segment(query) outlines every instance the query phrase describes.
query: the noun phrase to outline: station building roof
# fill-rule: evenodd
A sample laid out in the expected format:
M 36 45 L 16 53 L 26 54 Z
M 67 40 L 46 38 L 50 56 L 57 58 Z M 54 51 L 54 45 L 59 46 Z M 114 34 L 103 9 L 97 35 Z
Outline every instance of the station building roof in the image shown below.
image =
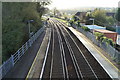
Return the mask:
M 90 29 L 101 29 L 106 30 L 106 27 L 104 27 L 96 25 L 83 25 L 89 28 Z

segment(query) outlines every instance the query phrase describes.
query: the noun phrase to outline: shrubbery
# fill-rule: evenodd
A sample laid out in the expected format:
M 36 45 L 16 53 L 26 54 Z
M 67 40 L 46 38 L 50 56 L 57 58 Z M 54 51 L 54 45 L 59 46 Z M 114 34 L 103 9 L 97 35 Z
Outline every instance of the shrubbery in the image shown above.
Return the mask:
M 95 32 L 94 35 L 95 35 L 97 40 L 101 40 L 101 39 L 104 35 L 104 34 L 97 32 Z
M 81 27 L 84 31 L 88 32 L 86 31 L 90 31 L 91 30 L 87 27 L 83 26 Z
M 105 37 L 103 33 L 95 32 L 94 31 L 94 35 L 97 37 L 95 38 L 101 42 L 104 42 L 114 47 L 115 45 L 115 44 L 111 38 L 109 38 Z
M 77 26 L 80 27 L 81 27 L 80 22 L 80 20 L 77 21 Z
M 71 27 L 72 26 L 74 22 L 74 20 L 70 20 L 69 22 Z

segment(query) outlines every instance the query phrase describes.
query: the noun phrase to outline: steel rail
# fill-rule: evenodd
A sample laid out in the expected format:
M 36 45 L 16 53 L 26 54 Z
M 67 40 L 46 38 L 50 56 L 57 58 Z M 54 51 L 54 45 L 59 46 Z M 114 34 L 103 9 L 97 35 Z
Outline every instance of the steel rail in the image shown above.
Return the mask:
M 50 80 L 52 79 L 52 75 L 53 63 L 53 59 L 54 47 L 54 29 L 52 29 L 53 31 L 53 38 L 52 51 L 52 58 L 50 71 Z
M 78 65 L 78 63 L 76 59 L 74 53 L 73 55 L 73 51 L 70 45 L 70 44 L 65 36 L 64 32 L 60 29 L 62 33 L 63 34 L 65 39 L 66 39 L 66 42 L 71 52 L 71 56 L 72 55 L 74 60 L 75 60 L 77 66 L 81 77 L 83 78 L 82 74 L 81 73 L 80 69 Z
M 70 51 L 71 57 L 74 62 L 75 67 L 77 71 L 76 73 L 77 73 L 79 79 L 83 79 L 83 76 L 82 75 L 79 67 L 76 59 L 74 53 L 73 55 L 73 50 L 72 50 L 70 45 L 66 37 L 65 36 L 65 35 L 61 29 L 62 28 L 59 28 L 61 31 L 63 35 L 66 42 L 67 46 L 68 47 Z M 79 72 L 78 73 L 78 71 L 79 71 Z
M 66 44 L 69 50 L 70 56 L 72 60 L 74 66 L 78 79 L 80 79 L 80 78 L 77 67 L 76 66 L 75 62 L 72 55 L 71 50 L 70 50 L 65 37 L 64 37 Z M 61 33 L 61 35 L 62 35 L 62 34 Z M 64 35 L 63 34 L 63 36 L 64 36 Z
M 63 27 L 61 28 L 65 28 L 64 29 L 68 34 L 73 41 L 80 52 L 84 58 L 91 70 L 96 78 L 97 80 L 98 78 L 96 74 L 89 63 L 81 50 L 76 43 L 72 37 L 66 29 L 67 28 Z M 64 24 L 63 26 L 65 26 Z
M 67 69 L 66 62 L 64 54 L 61 53 L 64 53 L 63 44 L 62 45 L 62 40 L 59 33 L 57 28 L 55 27 L 56 28 L 58 36 L 60 48 L 61 54 L 62 63 L 63 69 L 64 80 L 66 79 L 66 75 L 68 80 L 68 73 Z M 55 26 L 55 24 L 53 25 Z
M 56 55 L 56 53 L 54 53 L 55 45 L 55 35 L 58 35 L 54 33 L 56 33 L 54 29 L 55 29 L 54 24 L 54 22 L 53 24 L 51 20 L 51 22 L 53 29 L 53 44 L 52 48 L 53 46 L 52 51 L 52 58 L 51 67 L 50 76 L 50 80 L 52 79 L 53 69 L 54 69 L 53 65 L 57 64 L 55 63 L 54 62 L 54 55 Z M 61 53 L 61 51 L 59 41 L 58 39 L 59 48 L 60 49 L 60 53 L 59 57 L 61 61 L 60 64 L 62 65 L 60 65 L 62 69 L 62 73 L 65 78 L 64 68 L 63 61 Z M 58 36 L 56 37 L 58 38 Z
M 48 43 L 45 56 L 42 68 L 39 79 L 41 80 L 43 76 L 43 73 L 45 68 L 46 62 L 48 55 L 48 51 L 50 46 L 51 34 L 51 29 L 50 31 L 49 42 Z
M 60 47 L 61 50 L 63 54 L 60 54 L 63 56 L 60 56 L 64 58 L 62 59 L 64 62 L 65 70 L 66 74 L 65 72 L 66 76 L 65 75 L 63 76 L 67 77 L 68 80 L 69 80 L 68 70 L 67 67 L 67 63 L 65 57 L 65 52 L 63 46 L 62 39 L 59 32 L 57 28 L 55 27 L 57 31 L 59 39 Z M 56 26 L 55 23 L 54 26 Z M 53 21 L 53 23 L 54 23 L 54 22 Z

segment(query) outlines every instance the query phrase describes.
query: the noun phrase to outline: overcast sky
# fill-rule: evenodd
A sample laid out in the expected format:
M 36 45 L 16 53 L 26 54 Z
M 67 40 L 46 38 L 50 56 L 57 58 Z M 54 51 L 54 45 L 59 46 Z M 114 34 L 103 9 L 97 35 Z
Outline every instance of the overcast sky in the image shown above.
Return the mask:
M 118 7 L 118 3 L 120 0 L 52 0 L 52 4 L 49 6 L 52 8 L 56 7 L 58 9 L 67 9 L 71 8 L 84 7 Z

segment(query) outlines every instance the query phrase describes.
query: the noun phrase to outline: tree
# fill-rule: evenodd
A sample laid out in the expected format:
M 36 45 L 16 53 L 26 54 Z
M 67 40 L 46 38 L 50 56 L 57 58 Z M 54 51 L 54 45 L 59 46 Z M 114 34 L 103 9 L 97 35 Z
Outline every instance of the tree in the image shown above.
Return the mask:
M 111 17 L 106 17 L 108 25 L 111 26 L 113 26 L 115 22 L 115 19 L 114 18 L 110 16 Z
M 74 21 L 76 21 L 80 19 L 78 17 L 74 15 L 73 17 L 72 17 Z
M 41 11 L 43 10 L 40 10 L 40 13 L 36 10 L 38 7 L 37 3 L 28 2 L 22 3 L 24 2 L 4 2 L 2 5 L 3 10 L 2 11 L 2 46 L 3 44 L 2 51 L 2 57 L 3 55 L 2 60 L 4 61 L 10 57 L 11 55 L 12 54 L 16 52 L 25 42 L 29 39 L 28 24 L 27 25 L 28 20 L 34 20 L 33 24 L 32 22 L 31 25 L 31 32 L 35 32 L 34 33 L 42 26 L 41 16 L 45 13 Z M 38 6 L 42 7 L 44 6 L 40 5 Z M 43 5 L 46 5 L 44 2 Z
M 107 23 L 106 16 L 106 11 L 104 10 L 97 9 L 92 13 L 92 17 L 93 16 L 95 20 L 95 24 L 102 26 L 107 26 L 105 24 Z
M 88 12 L 86 13 L 85 22 L 86 25 L 91 25 L 93 23 L 91 19 L 90 21 L 90 18 L 94 18 L 93 17 L 91 12 Z
M 95 35 L 97 40 L 101 40 L 101 36 L 102 37 L 105 35 L 103 33 L 95 32 L 94 31 L 94 35 Z
M 47 2 L 41 1 L 43 2 L 39 2 L 35 3 L 37 4 L 37 10 L 40 16 L 40 17 L 49 10 L 47 7 L 44 6 L 46 6 L 50 4 L 51 4 L 51 2 Z
M 120 8 L 118 8 L 116 15 L 116 20 L 120 22 Z
M 116 19 L 118 22 L 119 27 L 120 25 L 120 8 L 118 8 L 116 15 Z
M 57 17 L 61 17 L 62 15 L 60 11 L 56 8 L 54 8 L 53 12 L 54 10 L 54 16 Z

